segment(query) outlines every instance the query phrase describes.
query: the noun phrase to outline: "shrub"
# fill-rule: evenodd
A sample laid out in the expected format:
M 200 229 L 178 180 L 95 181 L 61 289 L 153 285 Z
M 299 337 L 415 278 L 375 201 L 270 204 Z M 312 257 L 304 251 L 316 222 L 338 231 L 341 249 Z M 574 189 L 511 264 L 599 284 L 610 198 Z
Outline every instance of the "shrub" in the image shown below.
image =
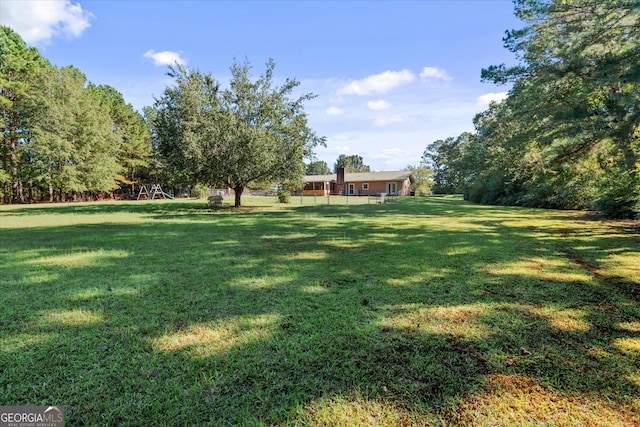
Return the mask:
M 608 217 L 617 218 L 638 218 L 640 211 L 640 197 L 632 192 L 626 192 L 622 189 L 610 189 L 602 194 L 600 196 L 593 204 L 593 208 Z
M 291 196 L 289 190 L 281 189 L 280 188 L 277 194 L 277 195 L 279 203 L 290 203 L 291 201 Z
M 208 195 L 209 188 L 205 185 L 201 184 L 196 184 L 193 190 L 193 194 L 195 198 L 201 199 L 206 198 Z
M 593 203 L 593 208 L 606 216 L 616 218 L 636 218 L 640 217 L 640 179 L 634 174 L 617 176 L 615 179 L 609 179 L 606 183 L 607 185 L 602 188 L 599 195 Z

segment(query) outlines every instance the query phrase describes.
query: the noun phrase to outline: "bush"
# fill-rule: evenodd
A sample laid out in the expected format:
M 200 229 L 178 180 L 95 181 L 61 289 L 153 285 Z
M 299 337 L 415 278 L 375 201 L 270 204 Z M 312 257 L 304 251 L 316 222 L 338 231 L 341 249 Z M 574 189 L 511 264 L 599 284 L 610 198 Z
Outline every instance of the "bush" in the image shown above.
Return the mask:
M 607 186 L 601 190 L 599 197 L 593 202 L 593 208 L 606 216 L 616 218 L 636 218 L 640 217 L 640 185 L 636 176 L 631 175 L 621 176 L 616 180 L 610 180 Z
M 594 209 L 608 217 L 617 218 L 635 218 L 639 217 L 640 209 L 640 199 L 637 194 L 627 193 L 620 191 L 612 191 L 610 190 L 601 195 L 593 204 Z
M 206 186 L 202 184 L 196 184 L 193 190 L 193 194 L 195 198 L 201 199 L 206 198 L 208 195 L 209 188 Z
M 483 178 L 476 180 L 469 190 L 465 192 L 465 200 L 469 200 L 475 203 L 486 204 L 498 204 L 500 199 L 505 196 L 504 191 L 504 185 L 494 177 L 489 177 L 487 178 Z
M 279 203 L 287 203 L 287 204 L 291 202 L 291 196 L 289 190 L 279 189 L 277 196 L 278 198 Z

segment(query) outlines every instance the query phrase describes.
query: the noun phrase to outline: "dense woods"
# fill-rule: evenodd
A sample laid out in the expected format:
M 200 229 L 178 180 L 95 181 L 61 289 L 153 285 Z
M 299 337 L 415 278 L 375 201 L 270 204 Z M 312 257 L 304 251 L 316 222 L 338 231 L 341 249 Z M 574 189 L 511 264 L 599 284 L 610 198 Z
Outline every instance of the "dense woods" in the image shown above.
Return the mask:
M 150 133 L 143 117 L 128 104 L 117 90 L 108 86 L 97 86 L 89 82 L 81 71 L 71 66 L 59 68 L 50 64 L 35 48 L 27 47 L 21 37 L 7 26 L 0 28 L 0 105 L 3 129 L 1 145 L 0 190 L 3 203 L 20 203 L 45 200 L 58 201 L 96 198 L 99 193 L 110 193 L 118 189 L 129 189 L 148 165 L 151 148 Z
M 463 192 L 472 202 L 560 208 L 595 209 L 610 216 L 633 217 L 640 213 L 640 33 L 640 4 L 635 0 L 575 0 L 569 1 L 515 0 L 516 15 L 527 24 L 523 29 L 507 32 L 504 46 L 514 53 L 519 62 L 514 66 L 491 66 L 482 71 L 482 78 L 488 82 L 513 84 L 507 99 L 477 116 L 474 121 L 476 132 L 433 142 L 426 149 L 424 159 L 434 166 L 435 192 Z

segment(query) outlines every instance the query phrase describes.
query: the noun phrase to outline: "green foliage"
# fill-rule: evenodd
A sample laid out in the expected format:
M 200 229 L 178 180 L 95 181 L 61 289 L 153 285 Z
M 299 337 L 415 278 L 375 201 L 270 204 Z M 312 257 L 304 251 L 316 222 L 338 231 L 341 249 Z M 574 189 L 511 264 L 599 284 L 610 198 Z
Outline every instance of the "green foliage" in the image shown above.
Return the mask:
M 405 169 L 410 170 L 413 174 L 414 178 L 414 182 L 412 185 L 412 191 L 415 192 L 415 195 L 422 195 L 422 196 L 431 194 L 432 188 L 434 183 L 433 180 L 433 176 L 434 174 L 431 168 L 424 163 L 421 163 L 416 165 L 407 165 Z
M 18 34 L 8 27 L 0 25 L 0 109 L 2 138 L 0 142 L 0 151 L 2 155 L 0 167 L 0 182 L 2 186 L 2 194 L 4 203 L 21 203 L 25 201 L 24 188 L 25 171 L 30 161 L 24 150 L 23 144 L 28 136 L 29 123 L 33 120 L 33 90 L 34 79 L 42 69 L 48 67 L 48 63 L 35 48 L 29 48 Z
M 110 192 L 121 184 L 135 180 L 135 169 L 147 166 L 150 151 L 149 130 L 143 119 L 130 105 L 125 103 L 120 93 L 108 86 L 96 86 L 88 82 L 81 71 L 71 66 L 60 68 L 50 65 L 35 48 L 28 48 L 18 34 L 3 25 L 0 29 L 0 105 L 2 117 L 2 130 L 0 176 L 1 193 L 5 203 L 20 203 L 28 200 L 35 201 L 47 198 L 51 201 L 92 197 L 98 192 Z
M 529 174 L 516 173 L 513 177 L 521 183 L 522 194 L 505 191 L 502 200 L 529 200 L 528 204 L 567 208 L 594 206 L 612 216 L 634 216 L 634 207 L 640 198 L 637 188 L 627 183 L 627 176 L 634 176 L 640 153 L 635 135 L 640 124 L 640 75 L 636 67 L 640 60 L 640 5 L 634 0 L 579 0 L 563 2 L 522 0 L 516 2 L 516 14 L 529 25 L 525 28 L 508 32 L 504 45 L 518 56 L 521 63 L 514 67 L 494 66 L 482 71 L 483 78 L 496 83 L 515 82 L 506 104 L 511 114 L 500 118 L 509 122 L 512 130 L 506 139 L 509 145 L 520 146 L 521 160 L 515 160 L 515 168 L 524 169 L 530 166 L 530 160 L 535 158 L 536 164 Z M 493 142 L 490 134 L 487 141 Z
M 593 203 L 593 208 L 598 211 L 610 217 L 623 218 L 630 218 L 640 216 L 640 200 L 637 195 L 640 190 L 640 181 L 638 173 L 632 174 L 618 174 L 612 178 L 610 177 L 603 179 L 603 183 L 598 190 L 598 196 Z
M 284 188 L 280 188 L 278 191 L 277 195 L 279 203 L 283 203 L 286 204 L 291 203 L 291 195 L 289 190 Z
M 90 191 L 111 191 L 118 187 L 116 178 L 123 170 L 116 157 L 118 141 L 108 109 L 102 108 L 97 93 L 86 89 L 86 78 L 78 69 L 71 67 L 56 68 L 51 66 L 40 78 L 38 89 L 38 101 L 41 107 L 29 128 L 32 136 L 28 145 L 31 155 L 40 160 L 39 166 L 42 170 L 42 184 L 49 188 L 50 198 L 60 200 L 65 200 L 68 193 L 80 193 Z
M 436 141 L 428 146 L 423 155 L 423 163 L 430 164 L 433 168 L 433 192 L 439 194 L 448 194 L 463 193 L 467 192 L 477 173 L 479 157 L 479 152 L 478 141 L 475 135 L 465 132 L 459 136 Z
M 122 95 L 115 89 L 109 86 L 88 84 L 88 89 L 99 100 L 102 107 L 109 112 L 111 118 L 113 131 L 117 136 L 119 140 L 116 146 L 116 156 L 120 165 L 124 167 L 126 175 L 121 178 L 124 183 L 133 185 L 130 191 L 135 192 L 135 184 L 138 170 L 150 166 L 151 148 L 150 131 L 143 117 L 131 105 L 126 103 Z
M 336 173 L 339 167 L 345 167 L 345 172 L 347 173 L 370 172 L 370 167 L 364 163 L 364 161 L 362 157 L 358 155 L 349 155 L 341 154 L 337 159 L 334 165 L 333 171 Z
M 208 195 L 209 187 L 203 184 L 196 184 L 193 189 L 193 196 L 199 199 L 203 199 L 207 197 Z
M 640 153 L 638 130 L 640 126 L 640 37 L 640 4 L 633 0 L 575 0 L 571 1 L 515 0 L 516 15 L 528 25 L 521 29 L 508 32 L 504 45 L 520 59 L 516 66 L 491 66 L 482 72 L 483 79 L 497 84 L 514 82 L 507 101 L 493 106 L 475 118 L 478 142 L 476 154 L 469 156 L 457 149 L 453 139 L 435 145 L 436 187 L 448 191 L 467 187 L 469 199 L 477 202 L 560 208 L 596 208 L 611 216 L 635 216 L 640 198 L 639 188 L 635 183 Z
M 313 161 L 306 165 L 305 175 L 326 175 L 331 174 L 331 170 L 328 165 L 325 161 Z
M 191 184 L 199 182 L 214 185 L 222 184 L 235 190 L 235 206 L 240 206 L 242 192 L 250 183 L 269 181 L 275 182 L 300 180 L 304 172 L 303 158 L 312 156 L 315 145 L 324 144 L 324 138 L 318 138 L 308 125 L 303 103 L 313 98 L 313 94 L 305 94 L 293 100 L 290 96 L 299 83 L 296 79 L 287 79 L 282 87 L 274 87 L 273 80 L 274 62 L 270 60 L 266 65 L 266 72 L 255 81 L 251 81 L 249 62 L 241 64 L 235 62 L 231 68 L 232 78 L 228 89 L 221 90 L 218 83 L 210 76 L 178 66 L 170 69 L 169 75 L 175 79 L 175 86 L 166 88 L 164 94 L 155 104 L 156 112 L 153 126 L 159 150 L 174 174 L 179 174 L 185 182 Z

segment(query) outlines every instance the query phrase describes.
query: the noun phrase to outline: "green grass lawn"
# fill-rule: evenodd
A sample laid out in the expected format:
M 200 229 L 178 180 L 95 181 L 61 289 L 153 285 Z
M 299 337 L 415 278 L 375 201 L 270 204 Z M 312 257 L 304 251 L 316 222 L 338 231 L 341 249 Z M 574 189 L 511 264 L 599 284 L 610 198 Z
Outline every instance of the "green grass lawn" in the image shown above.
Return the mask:
M 206 202 L 189 200 L 16 206 L 0 206 L 0 405 L 63 405 L 68 425 L 302 425 L 496 425 L 564 425 L 569 426 L 640 425 L 640 237 L 636 223 L 587 220 L 580 212 L 478 206 L 451 198 L 409 198 L 385 205 L 333 203 L 327 206 L 310 203 L 274 204 L 272 199 L 246 198 L 244 209 L 208 209 Z

